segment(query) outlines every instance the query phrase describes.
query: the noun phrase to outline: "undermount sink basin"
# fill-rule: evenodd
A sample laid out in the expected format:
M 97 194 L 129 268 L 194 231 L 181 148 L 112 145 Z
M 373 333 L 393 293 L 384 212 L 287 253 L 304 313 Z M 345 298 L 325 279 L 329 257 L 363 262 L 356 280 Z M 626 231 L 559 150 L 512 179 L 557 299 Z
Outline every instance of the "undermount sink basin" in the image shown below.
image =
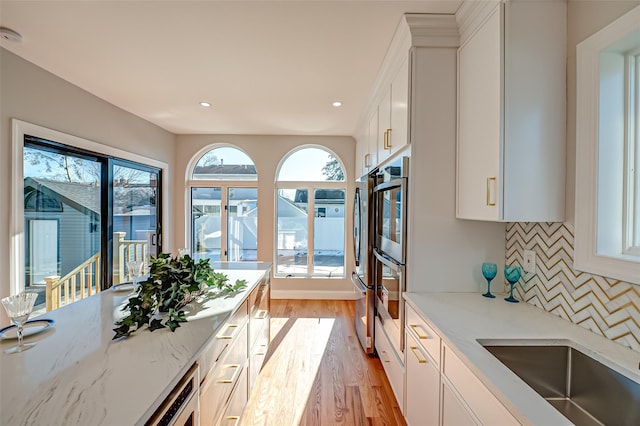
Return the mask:
M 482 344 L 486 349 L 572 422 L 577 425 L 640 425 L 640 384 L 628 378 L 571 346 L 539 345 Z

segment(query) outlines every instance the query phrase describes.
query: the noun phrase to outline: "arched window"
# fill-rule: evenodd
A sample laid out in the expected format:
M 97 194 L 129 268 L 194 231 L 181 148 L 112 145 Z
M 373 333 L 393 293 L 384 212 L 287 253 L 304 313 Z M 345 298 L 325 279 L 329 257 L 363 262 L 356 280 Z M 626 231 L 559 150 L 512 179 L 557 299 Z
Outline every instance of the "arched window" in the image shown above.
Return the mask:
M 249 156 L 237 148 L 228 146 L 220 146 L 207 151 L 199 158 L 192 170 L 188 186 L 190 193 L 190 253 L 196 259 L 207 258 L 213 261 L 257 261 L 257 172 L 253 162 Z
M 344 278 L 345 274 L 345 201 L 346 189 L 344 169 L 338 158 L 324 148 L 312 147 L 305 147 L 291 153 L 282 161 L 278 171 L 276 184 L 277 234 L 275 264 L 275 275 L 286 276 Z

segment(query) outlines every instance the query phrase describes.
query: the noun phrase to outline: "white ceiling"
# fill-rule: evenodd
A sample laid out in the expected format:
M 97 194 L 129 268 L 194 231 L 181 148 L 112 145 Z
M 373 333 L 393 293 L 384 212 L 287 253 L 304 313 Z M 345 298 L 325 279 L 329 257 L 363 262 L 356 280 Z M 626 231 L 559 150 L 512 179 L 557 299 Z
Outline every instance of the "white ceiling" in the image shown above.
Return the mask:
M 454 13 L 460 4 L 459 0 L 393 1 L 310 1 L 300 0 L 278 1 L 151 1 L 54 1 L 0 1 L 0 25 L 18 31 L 23 37 L 21 44 L 2 40 L 2 46 L 29 61 L 121 108 L 175 133 L 352 135 L 365 108 L 386 50 L 403 13 Z M 330 106 L 335 99 L 345 103 L 340 109 Z M 211 102 L 212 108 L 203 108 L 197 104 L 204 100 Z

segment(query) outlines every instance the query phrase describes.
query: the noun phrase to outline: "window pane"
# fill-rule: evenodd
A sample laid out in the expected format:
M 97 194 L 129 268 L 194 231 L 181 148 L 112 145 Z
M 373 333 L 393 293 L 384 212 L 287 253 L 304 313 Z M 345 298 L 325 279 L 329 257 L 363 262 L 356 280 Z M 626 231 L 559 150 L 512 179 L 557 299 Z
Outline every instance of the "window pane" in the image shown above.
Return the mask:
M 257 180 L 256 168 L 252 160 L 244 153 L 236 148 L 226 147 L 222 147 L 213 149 L 202 156 L 195 166 L 192 178 L 195 180 Z
M 191 252 L 194 259 L 207 258 L 213 261 L 217 261 L 221 260 L 221 198 L 222 190 L 219 186 L 212 188 L 191 188 L 191 228 L 192 232 L 191 239 L 192 243 Z
M 228 236 L 227 245 L 227 261 L 253 261 L 257 260 L 257 188 L 228 188 L 228 221 L 227 232 Z
M 314 223 L 314 255 L 313 259 L 314 275 L 332 277 L 344 275 L 344 243 L 345 239 L 344 226 L 345 189 L 315 189 L 314 208 L 315 212 Z
M 307 190 L 285 189 L 279 189 L 277 193 L 277 234 L 276 273 L 281 274 L 306 274 L 308 271 L 307 265 L 308 243 L 308 216 L 307 218 L 308 204 L 305 194 Z
M 293 153 L 285 160 L 280 169 L 278 175 L 278 180 L 283 181 L 344 181 L 344 172 L 338 160 L 325 150 L 317 148 L 306 148 Z
M 127 261 L 134 260 L 143 262 L 142 274 L 146 273 L 146 265 L 148 265 L 149 257 L 157 255 L 157 206 L 156 202 L 157 192 L 158 174 L 130 167 L 115 165 L 113 169 L 113 228 L 114 236 L 113 269 L 113 282 L 116 284 L 132 278 L 126 267 Z
M 36 147 L 24 146 L 24 179 L 25 285 L 27 290 L 40 293 L 36 303 L 35 312 L 44 309 L 46 293 L 46 280 L 54 283 L 81 265 L 87 266 L 83 275 L 85 280 L 100 283 L 98 262 L 95 254 L 99 256 L 101 245 L 100 219 L 101 215 L 100 194 L 101 167 L 99 161 L 42 150 Z

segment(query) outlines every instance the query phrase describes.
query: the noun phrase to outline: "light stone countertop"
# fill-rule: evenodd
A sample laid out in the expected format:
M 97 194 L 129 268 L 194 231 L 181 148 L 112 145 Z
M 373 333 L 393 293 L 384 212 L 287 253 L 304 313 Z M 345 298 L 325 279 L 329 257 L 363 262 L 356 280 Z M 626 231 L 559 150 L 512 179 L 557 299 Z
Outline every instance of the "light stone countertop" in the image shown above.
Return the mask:
M 495 299 L 484 298 L 478 293 L 404 293 L 405 300 L 432 326 L 442 339 L 462 360 L 505 407 L 523 424 L 544 425 L 571 425 L 569 421 L 483 347 L 478 341 L 489 343 L 493 340 L 506 339 L 514 343 L 526 343 L 528 339 L 536 339 L 537 343 L 561 344 L 566 343 L 635 381 L 640 383 L 640 353 L 632 350 L 524 302 L 515 304 L 503 301 L 505 295 L 498 294 Z
M 189 321 L 172 333 L 168 328 L 149 332 L 147 328 L 136 331 L 130 338 L 113 341 L 115 320 L 124 314 L 119 310 L 126 302 L 128 293 L 109 290 L 40 316 L 55 320 L 54 325 L 47 330 L 26 338 L 24 342 L 36 342 L 35 347 L 20 354 L 4 354 L 4 349 L 16 344 L 16 340 L 3 340 L 0 347 L 0 425 L 93 425 L 117 426 L 143 424 L 197 359 L 202 350 L 224 322 L 240 305 L 268 271 L 268 263 L 251 270 L 215 269 L 226 274 L 232 283 L 237 279 L 246 279 L 249 287 L 232 297 L 215 297 L 213 292 L 198 299 L 202 308 L 196 313 L 188 313 L 189 304 L 185 308 Z

